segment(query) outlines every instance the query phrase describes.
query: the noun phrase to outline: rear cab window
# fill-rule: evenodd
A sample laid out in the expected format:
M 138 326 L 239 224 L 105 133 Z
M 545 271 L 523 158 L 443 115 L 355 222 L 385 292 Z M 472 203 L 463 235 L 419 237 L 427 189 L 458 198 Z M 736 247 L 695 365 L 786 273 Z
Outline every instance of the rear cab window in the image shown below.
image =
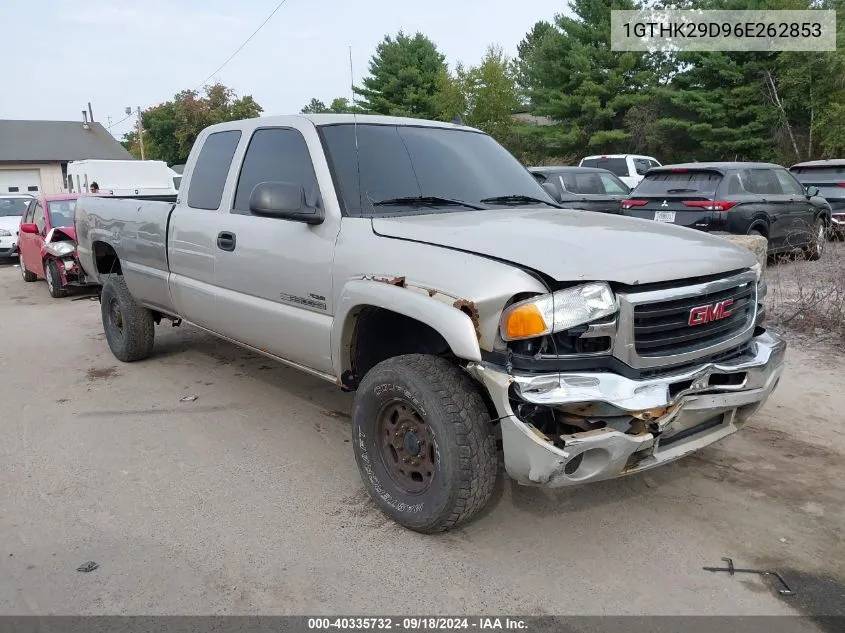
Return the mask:
M 220 206 L 227 177 L 241 134 L 240 130 L 228 130 L 210 134 L 204 142 L 191 176 L 188 194 L 188 206 L 192 208 L 210 210 L 217 210 Z
M 628 165 L 626 159 L 621 157 L 617 158 L 599 157 L 597 158 L 586 158 L 582 160 L 580 166 L 585 167 L 589 167 L 605 169 L 613 173 L 618 176 L 625 177 L 629 175 Z

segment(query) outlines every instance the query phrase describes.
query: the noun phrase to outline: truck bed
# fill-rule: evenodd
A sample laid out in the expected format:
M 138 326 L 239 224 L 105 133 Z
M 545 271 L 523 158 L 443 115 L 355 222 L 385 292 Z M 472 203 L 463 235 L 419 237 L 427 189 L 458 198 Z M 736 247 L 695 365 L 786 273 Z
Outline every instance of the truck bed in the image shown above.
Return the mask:
M 168 285 L 167 231 L 170 216 L 175 206 L 175 196 L 143 197 L 139 196 L 111 197 L 84 196 L 77 201 L 75 219 L 79 261 L 87 275 L 102 283 L 104 276 L 110 273 L 110 248 L 116 254 L 128 287 L 139 302 L 166 312 L 173 312 Z

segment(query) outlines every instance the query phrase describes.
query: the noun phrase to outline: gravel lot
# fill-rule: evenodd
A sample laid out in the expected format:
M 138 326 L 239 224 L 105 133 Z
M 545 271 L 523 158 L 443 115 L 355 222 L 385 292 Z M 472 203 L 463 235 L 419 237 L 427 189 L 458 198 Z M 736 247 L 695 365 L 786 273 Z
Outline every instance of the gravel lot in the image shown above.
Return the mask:
M 522 488 L 501 477 L 493 504 L 480 518 L 459 531 L 428 537 L 405 531 L 382 516 L 365 495 L 349 448 L 351 395 L 186 327 L 159 327 L 155 358 L 129 366 L 114 360 L 103 339 L 97 302 L 50 299 L 43 282 L 23 284 L 17 266 L 0 265 L 0 321 L 3 325 L 0 444 L 0 614 L 420 614 L 499 613 L 528 614 L 734 614 L 845 613 L 845 478 L 841 477 L 845 452 L 843 355 L 805 344 L 790 347 L 786 372 L 772 400 L 744 432 L 683 461 L 640 476 L 559 492 Z M 800 594 L 784 599 L 759 577 L 703 572 L 702 565 L 718 565 L 726 555 L 740 565 L 779 568 Z M 100 564 L 94 572 L 82 574 L 75 569 L 89 559 Z

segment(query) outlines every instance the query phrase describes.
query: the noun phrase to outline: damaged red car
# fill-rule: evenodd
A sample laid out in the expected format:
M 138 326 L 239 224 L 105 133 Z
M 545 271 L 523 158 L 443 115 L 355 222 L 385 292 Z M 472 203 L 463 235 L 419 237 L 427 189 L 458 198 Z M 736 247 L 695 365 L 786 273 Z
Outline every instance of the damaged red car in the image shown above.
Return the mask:
M 57 298 L 66 296 L 70 287 L 88 285 L 88 281 L 76 258 L 76 238 L 73 223 L 77 194 L 40 195 L 30 203 L 21 219 L 18 240 L 19 261 L 22 276 L 25 282 L 35 281 L 39 278 L 45 278 L 50 296 Z

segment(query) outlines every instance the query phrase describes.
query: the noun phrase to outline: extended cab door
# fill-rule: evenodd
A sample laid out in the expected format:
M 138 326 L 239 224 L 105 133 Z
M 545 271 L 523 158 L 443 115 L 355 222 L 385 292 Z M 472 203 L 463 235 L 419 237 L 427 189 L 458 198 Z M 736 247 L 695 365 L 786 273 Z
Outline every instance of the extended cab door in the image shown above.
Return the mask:
M 316 174 L 317 169 L 328 172 L 317 132 L 310 122 L 303 120 L 302 127 L 259 127 L 245 130 L 235 163 L 241 165 L 227 189 L 228 210 L 219 216 L 215 254 L 215 277 L 218 290 L 215 320 L 220 334 L 319 372 L 332 373 L 330 338 L 332 322 L 332 266 L 335 243 L 340 228 L 340 217 L 326 212 L 324 221 L 317 225 L 283 219 L 253 215 L 249 208 L 250 193 L 258 183 L 275 181 L 295 184 L 302 187 L 307 205 L 324 207 L 323 196 L 334 193 L 321 191 Z

